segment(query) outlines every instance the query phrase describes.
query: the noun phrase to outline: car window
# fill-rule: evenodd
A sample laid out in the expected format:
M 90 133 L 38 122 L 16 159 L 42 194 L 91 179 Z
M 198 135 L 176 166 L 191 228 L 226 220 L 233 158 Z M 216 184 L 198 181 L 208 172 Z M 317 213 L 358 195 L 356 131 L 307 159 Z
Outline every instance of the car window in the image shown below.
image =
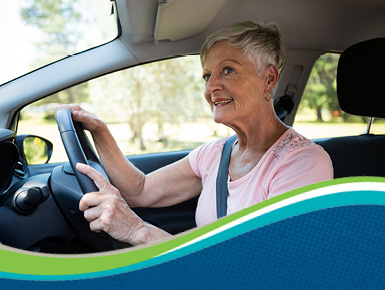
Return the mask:
M 54 117 L 54 109 L 58 104 L 79 103 L 86 109 L 94 113 L 107 123 L 119 146 L 125 155 L 193 149 L 203 143 L 219 137 L 231 134 L 230 129 L 222 125 L 213 122 L 211 111 L 203 96 L 203 89 L 204 85 L 199 57 L 194 55 L 151 63 L 116 72 L 67 89 L 31 104 L 21 111 L 18 127 L 18 134 L 33 134 L 46 138 L 54 144 L 53 155 L 50 162 L 58 162 L 67 160 Z
M 0 85 L 4 83 L 38 68 L 84 50 L 97 46 L 112 40 L 118 35 L 117 20 L 113 1 L 107 0 L 20 0 L 16 1 L 0 1 L 0 18 L 2 22 L 0 29 L 1 40 L 0 53 L 0 62 L 5 69 L 0 70 Z
M 343 136 L 356 135 L 365 133 L 367 129 L 368 117 L 355 116 L 342 111 L 338 103 L 336 88 L 336 77 L 339 54 L 328 53 L 323 55 L 316 61 L 311 73 L 297 112 L 293 126 L 298 132 L 307 137 L 312 139 Z M 385 124 L 383 120 L 379 119 L 375 119 L 370 131 L 372 133 L 385 133 Z

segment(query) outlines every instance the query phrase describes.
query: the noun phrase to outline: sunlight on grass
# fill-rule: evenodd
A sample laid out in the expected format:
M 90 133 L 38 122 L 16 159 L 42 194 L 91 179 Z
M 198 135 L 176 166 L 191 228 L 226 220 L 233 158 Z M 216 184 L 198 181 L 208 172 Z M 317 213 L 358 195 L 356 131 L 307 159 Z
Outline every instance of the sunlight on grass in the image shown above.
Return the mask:
M 323 114 L 323 118 L 324 122 L 319 122 L 315 121 L 316 117 L 314 111 L 307 108 L 303 110 L 296 116 L 295 121 L 293 126 L 299 133 L 308 138 L 313 139 L 343 136 L 357 135 L 366 133 L 367 127 L 367 123 L 364 123 L 361 117 L 356 117 L 357 122 L 346 122 L 340 117 L 332 117 L 330 113 L 326 111 Z M 385 134 L 385 120 L 379 119 L 374 122 L 371 127 L 370 133 L 375 134 Z
M 181 150 L 192 149 L 206 142 L 225 136 L 233 134 L 233 131 L 222 125 L 215 124 L 212 120 L 200 120 L 199 122 L 193 123 L 185 123 L 179 126 L 165 126 L 165 132 L 168 139 L 164 142 L 160 142 L 156 132 L 156 126 L 153 124 L 146 125 L 144 129 L 144 135 L 146 150 L 140 150 L 139 142 L 135 141 L 134 144 L 131 139 L 131 133 L 127 124 L 121 123 L 108 124 L 110 130 L 117 142 L 120 148 L 125 155 L 130 155 L 160 152 L 164 152 Z M 44 121 L 41 119 L 34 119 L 30 118 L 19 121 L 18 135 L 25 134 L 31 134 L 43 137 L 49 140 L 54 144 L 53 153 L 50 163 L 66 161 L 67 156 L 61 140 L 57 125 L 54 121 Z
M 235 134 L 232 130 L 222 125 L 215 124 L 212 120 L 207 119 L 192 123 L 185 123 L 178 126 L 173 126 L 169 124 L 165 127 L 165 132 L 168 139 L 164 142 L 160 142 L 157 133 L 157 128 L 155 124 L 149 124 L 144 127 L 144 135 L 146 150 L 140 150 L 138 142 L 131 142 L 131 133 L 127 124 L 123 123 L 119 123 L 109 124 L 109 127 L 120 148 L 125 155 L 130 155 L 191 149 L 195 148 L 201 144 L 231 134 Z M 314 115 L 300 115 L 293 126 L 298 132 L 308 138 L 313 139 L 342 136 L 357 135 L 365 133 L 367 125 L 363 123 L 344 123 L 340 120 L 336 119 L 331 119 L 327 122 L 316 122 L 311 120 L 311 116 L 314 121 Z M 50 163 L 66 161 L 67 157 L 55 121 L 45 121 L 40 118 L 29 118 L 20 121 L 19 125 L 18 134 L 31 134 L 43 137 L 51 141 L 54 145 L 53 154 Z M 380 134 L 385 134 L 385 122 L 375 122 L 372 127 L 371 133 Z

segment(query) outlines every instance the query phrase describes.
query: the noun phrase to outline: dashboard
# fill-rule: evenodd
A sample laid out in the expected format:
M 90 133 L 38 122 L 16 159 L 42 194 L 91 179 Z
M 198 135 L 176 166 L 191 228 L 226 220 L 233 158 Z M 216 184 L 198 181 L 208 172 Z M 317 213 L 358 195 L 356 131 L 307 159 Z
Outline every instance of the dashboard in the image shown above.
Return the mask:
M 0 243 L 16 248 L 30 250 L 39 252 L 43 250 L 50 252 L 53 242 L 56 244 L 66 241 L 75 235 L 73 231 L 63 217 L 52 195 L 50 187 L 50 174 L 41 174 L 33 176 L 29 174 L 27 162 L 21 157 L 20 150 L 16 144 L 16 133 L 10 130 L 4 129 L 0 129 Z
M 19 151 L 17 147 L 13 141 L 16 135 L 13 131 L 5 129 L 1 129 L 0 132 L 0 197 L 8 189 L 11 184 L 13 180 L 14 173 L 19 161 L 19 155 L 20 157 Z

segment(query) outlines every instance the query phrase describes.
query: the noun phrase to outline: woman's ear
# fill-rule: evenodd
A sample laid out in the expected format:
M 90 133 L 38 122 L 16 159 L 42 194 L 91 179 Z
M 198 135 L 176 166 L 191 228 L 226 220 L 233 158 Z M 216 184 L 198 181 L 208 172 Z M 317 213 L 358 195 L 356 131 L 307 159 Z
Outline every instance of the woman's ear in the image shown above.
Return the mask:
M 269 91 L 273 90 L 278 80 L 279 72 L 276 66 L 275 65 L 271 65 L 267 68 L 266 72 L 267 76 L 267 83 L 266 81 L 267 88 Z

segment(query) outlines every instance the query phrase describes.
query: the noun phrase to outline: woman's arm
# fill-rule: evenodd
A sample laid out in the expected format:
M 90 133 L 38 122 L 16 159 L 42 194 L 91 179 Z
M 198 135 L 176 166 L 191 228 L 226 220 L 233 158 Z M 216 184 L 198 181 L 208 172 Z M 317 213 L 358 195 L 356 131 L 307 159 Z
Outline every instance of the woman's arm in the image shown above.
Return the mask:
M 173 205 L 191 198 L 198 195 L 201 191 L 201 181 L 192 170 L 187 157 L 152 173 L 147 176 L 128 161 L 120 150 L 116 142 L 105 123 L 93 114 L 81 108 L 78 104 L 59 106 L 57 109 L 64 108 L 70 109 L 74 120 L 82 123 L 84 128 L 91 132 L 97 151 L 109 178 L 111 183 L 119 190 L 123 198 L 132 206 L 144 206 L 148 207 L 167 206 Z
M 268 198 L 270 198 L 278 195 L 304 186 L 328 180 L 333 179 L 333 168 L 331 160 L 329 156 L 324 149 L 319 146 L 314 146 L 312 147 L 305 147 L 294 150 L 286 154 L 280 160 L 275 173 L 269 185 L 269 193 Z

